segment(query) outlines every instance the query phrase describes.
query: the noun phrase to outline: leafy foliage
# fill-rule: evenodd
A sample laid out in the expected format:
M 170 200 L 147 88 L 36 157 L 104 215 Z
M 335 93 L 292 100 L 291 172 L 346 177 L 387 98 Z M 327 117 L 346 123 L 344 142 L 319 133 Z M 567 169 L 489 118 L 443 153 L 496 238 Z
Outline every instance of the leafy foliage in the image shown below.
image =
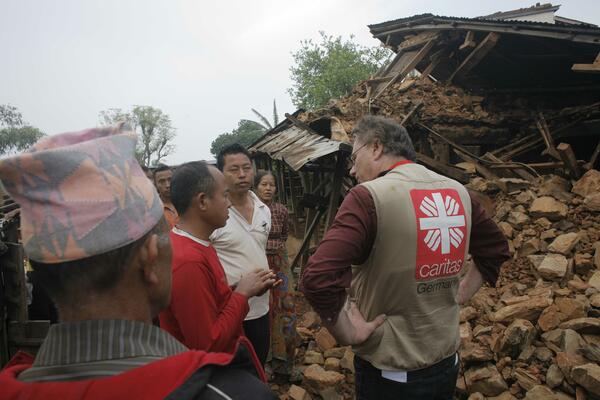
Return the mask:
M 259 118 L 260 122 L 251 120 L 243 119 L 238 122 L 238 127 L 231 132 L 229 132 L 219 135 L 211 144 L 211 153 L 216 156 L 220 151 L 223 148 L 230 144 L 238 143 L 246 147 L 248 147 L 257 140 L 265 133 L 270 130 L 279 123 L 279 118 L 276 105 L 275 99 L 273 102 L 273 119 L 272 124 L 265 116 L 252 107 L 251 111 Z
M 136 153 L 136 157 L 141 165 L 150 166 L 156 165 L 167 156 L 173 153 L 175 148 L 172 142 L 176 135 L 170 117 L 161 110 L 150 106 L 134 106 L 130 112 L 125 112 L 121 109 L 115 108 L 110 109 L 100 112 L 99 116 L 101 125 L 111 125 L 124 120 L 130 127 L 136 131 L 139 137 Z
M 358 83 L 373 74 L 390 59 L 392 51 L 381 47 L 366 47 L 353 42 L 354 37 L 350 36 L 350 40 L 342 40 L 341 36 L 336 37 L 328 36 L 321 31 L 321 43 L 316 43 L 311 40 L 302 40 L 300 49 L 293 53 L 294 64 L 290 69 L 293 86 L 287 90 L 295 106 L 306 109 L 316 109 L 324 106 L 332 99 L 343 97 Z
M 230 132 L 219 135 L 211 144 L 211 153 L 216 156 L 222 148 L 234 143 L 238 143 L 246 147 L 248 147 L 262 136 L 267 130 L 267 128 L 257 122 L 249 120 L 243 119 L 238 122 L 238 127 Z
M 279 122 L 279 116 L 277 111 L 276 102 L 274 98 L 273 105 L 273 121 L 272 125 L 271 122 L 262 114 L 252 107 L 251 111 L 256 115 L 257 115 L 262 123 L 255 121 L 252 122 L 256 122 L 261 125 L 267 130 L 273 129 L 273 127 L 277 125 Z
M 39 129 L 25 123 L 21 114 L 16 107 L 9 105 L 0 105 L 0 155 L 5 154 L 9 154 L 22 151 L 26 149 L 39 140 L 44 134 Z

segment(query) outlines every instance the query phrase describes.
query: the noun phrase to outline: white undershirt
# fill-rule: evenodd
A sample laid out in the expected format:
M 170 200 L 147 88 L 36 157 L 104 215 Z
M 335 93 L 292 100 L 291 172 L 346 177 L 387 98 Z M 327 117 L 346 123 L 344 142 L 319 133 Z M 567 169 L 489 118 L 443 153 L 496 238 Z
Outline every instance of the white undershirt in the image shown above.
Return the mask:
M 215 248 L 225 271 L 229 285 L 236 285 L 241 276 L 257 268 L 269 269 L 266 253 L 266 245 L 271 226 L 271 214 L 269 209 L 254 193 L 249 191 L 254 204 L 253 214 L 251 224 L 233 207 L 229 207 L 229 218 L 225 227 L 215 230 L 209 239 Z M 246 320 L 257 319 L 267 314 L 269 310 L 269 290 L 263 296 L 250 298 L 248 302 L 250 308 Z

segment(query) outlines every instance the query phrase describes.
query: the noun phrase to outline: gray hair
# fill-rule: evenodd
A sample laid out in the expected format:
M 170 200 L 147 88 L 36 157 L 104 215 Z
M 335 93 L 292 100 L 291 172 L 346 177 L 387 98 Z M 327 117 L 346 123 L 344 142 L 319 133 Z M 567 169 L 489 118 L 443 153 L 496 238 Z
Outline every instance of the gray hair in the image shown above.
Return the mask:
M 390 154 L 403 157 L 414 162 L 416 161 L 416 153 L 412 141 L 405 128 L 392 119 L 379 116 L 373 116 L 369 115 L 360 119 L 352 132 L 353 137 L 362 144 L 367 144 L 371 143 L 377 138 L 383 147 L 384 154 Z

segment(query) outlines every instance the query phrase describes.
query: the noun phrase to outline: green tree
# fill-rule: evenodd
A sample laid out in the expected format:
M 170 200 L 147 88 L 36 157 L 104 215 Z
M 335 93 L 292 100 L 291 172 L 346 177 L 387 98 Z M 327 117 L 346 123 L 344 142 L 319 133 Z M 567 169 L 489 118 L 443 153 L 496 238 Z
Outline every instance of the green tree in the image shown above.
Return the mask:
M 32 126 L 23 121 L 22 115 L 17 108 L 11 105 L 0 105 L 0 155 L 13 153 L 23 151 L 39 140 L 44 134 L 39 129 Z
M 267 130 L 264 126 L 254 121 L 243 119 L 238 122 L 238 127 L 230 132 L 219 135 L 211 144 L 211 153 L 216 156 L 222 148 L 234 143 L 238 143 L 246 147 L 248 147 L 262 136 Z
M 279 117 L 275 99 L 273 102 L 273 122 L 269 121 L 266 117 L 254 108 L 250 110 L 259 118 L 260 122 L 251 120 L 243 119 L 238 122 L 238 128 L 226 133 L 219 135 L 211 144 L 211 153 L 216 156 L 222 148 L 234 143 L 238 143 L 246 147 L 248 147 L 269 130 L 273 129 L 279 122 Z
M 366 47 L 353 42 L 353 35 L 347 40 L 343 40 L 341 36 L 336 37 L 328 36 L 321 30 L 321 43 L 316 43 L 311 40 L 302 40 L 300 49 L 293 53 L 294 64 L 290 69 L 293 86 L 287 90 L 295 106 L 306 109 L 315 109 L 325 106 L 330 100 L 346 96 L 356 84 L 373 74 L 390 59 L 392 51 L 381 47 Z
M 136 156 L 140 164 L 147 166 L 152 166 L 156 165 L 167 156 L 173 153 L 175 147 L 172 143 L 176 135 L 170 117 L 160 109 L 149 106 L 134 106 L 129 113 L 117 108 L 113 108 L 100 112 L 99 117 L 101 125 L 112 125 L 123 120 L 127 123 L 135 130 L 139 137 L 136 152 Z
M 272 125 L 271 122 L 262 114 L 255 109 L 253 107 L 251 110 L 254 114 L 258 116 L 261 122 L 253 121 L 251 122 L 255 122 L 257 123 L 267 130 L 273 129 L 273 127 L 277 125 L 279 121 L 279 117 L 276 105 L 276 102 L 274 98 L 273 105 L 273 121 Z

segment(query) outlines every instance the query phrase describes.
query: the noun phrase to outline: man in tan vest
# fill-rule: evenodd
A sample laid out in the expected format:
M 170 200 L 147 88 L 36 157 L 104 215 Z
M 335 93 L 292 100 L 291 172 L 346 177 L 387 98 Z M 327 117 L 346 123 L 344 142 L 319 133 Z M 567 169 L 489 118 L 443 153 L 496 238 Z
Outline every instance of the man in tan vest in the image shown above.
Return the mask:
M 343 344 L 351 344 L 355 353 L 356 395 L 358 399 L 452 399 L 459 368 L 456 354 L 459 344 L 459 305 L 469 300 L 485 281 L 495 285 L 501 264 L 509 258 L 507 240 L 482 207 L 460 183 L 431 171 L 416 163 L 416 154 L 409 136 L 404 128 L 392 120 L 368 115 L 359 122 L 353 132 L 354 138 L 351 173 L 359 183 L 344 199 L 334 222 L 316 252 L 309 260 L 301 281 L 301 290 L 334 336 Z M 474 262 L 469 268 L 466 263 L 469 253 Z

